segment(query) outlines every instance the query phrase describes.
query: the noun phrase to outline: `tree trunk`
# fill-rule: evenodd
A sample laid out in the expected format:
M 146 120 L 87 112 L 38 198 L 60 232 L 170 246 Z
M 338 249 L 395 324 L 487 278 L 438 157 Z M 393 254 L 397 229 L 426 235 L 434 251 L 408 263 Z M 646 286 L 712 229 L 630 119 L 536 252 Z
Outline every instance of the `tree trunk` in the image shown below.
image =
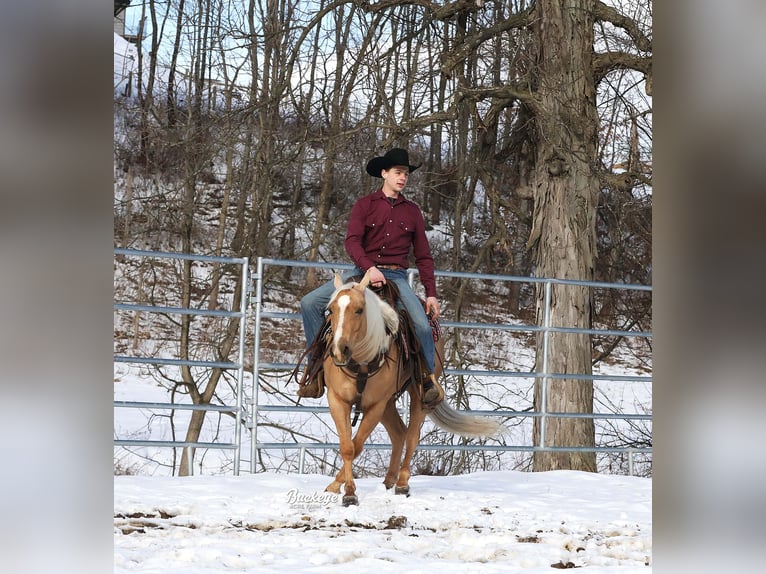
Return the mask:
M 167 95 L 167 123 L 169 130 L 175 128 L 177 121 L 177 105 L 175 85 L 175 78 L 178 58 L 180 50 L 184 8 L 185 0 L 179 0 L 177 12 L 176 31 L 168 74 Z
M 358 63 L 349 70 L 337 67 L 333 76 L 332 94 L 329 109 L 330 117 L 326 118 L 328 132 L 324 147 L 324 164 L 316 219 L 308 259 L 315 262 L 319 257 L 321 244 L 327 236 L 325 228 L 329 212 L 331 194 L 336 184 L 335 177 L 335 164 L 339 153 L 338 142 L 342 132 L 348 106 L 348 98 L 350 94 L 347 90 L 346 83 L 353 83 L 359 68 Z M 348 43 L 351 31 L 353 8 L 350 15 L 346 15 L 344 7 L 340 7 L 336 14 L 335 41 L 335 57 L 339 62 L 344 60 L 348 52 Z M 316 268 L 308 268 L 305 285 L 307 289 L 313 289 L 321 282 Z
M 329 203 L 328 199 L 332 190 L 334 182 L 333 172 L 336 152 L 332 141 L 328 141 L 328 144 L 325 150 L 325 159 L 321 185 L 320 195 L 318 201 L 317 212 L 308 259 L 310 261 L 317 261 L 322 241 L 325 236 L 324 229 L 324 225 L 327 218 Z M 316 268 L 308 268 L 306 276 L 305 289 L 310 290 L 316 288 L 320 281 Z
M 537 245 L 537 276 L 564 279 L 593 280 L 595 258 L 595 218 L 599 187 L 591 161 L 596 157 L 598 121 L 592 63 L 594 0 L 544 0 L 537 3 L 538 17 L 535 24 L 539 50 L 539 105 L 536 116 L 536 153 L 534 191 L 535 204 L 530 244 Z M 550 413 L 593 413 L 593 385 L 591 381 L 568 379 L 537 379 L 535 390 L 535 410 Z M 544 446 L 592 447 L 596 444 L 593 418 L 544 417 L 534 419 L 534 444 L 539 444 L 544 424 Z M 548 372 L 591 374 L 591 340 L 588 334 L 549 333 Z M 553 285 L 550 313 L 551 325 L 557 327 L 589 328 L 591 314 L 589 288 L 569 285 Z M 535 452 L 533 467 L 535 471 L 562 469 L 596 471 L 595 452 Z M 537 285 L 537 320 L 542 324 L 545 302 L 544 285 Z M 542 333 L 537 340 L 537 373 L 543 369 Z M 546 402 L 542 403 L 542 384 L 547 384 Z

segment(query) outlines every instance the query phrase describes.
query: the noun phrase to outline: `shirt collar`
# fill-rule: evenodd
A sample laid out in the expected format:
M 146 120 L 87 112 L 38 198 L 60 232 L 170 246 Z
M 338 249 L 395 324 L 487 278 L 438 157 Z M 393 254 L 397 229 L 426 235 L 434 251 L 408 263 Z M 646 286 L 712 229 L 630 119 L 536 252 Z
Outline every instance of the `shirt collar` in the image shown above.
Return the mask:
M 383 193 L 382 186 L 372 195 L 374 200 L 380 199 L 384 200 L 388 202 L 389 198 Z M 395 200 L 394 204 L 397 204 L 408 201 L 404 194 L 400 192 Z

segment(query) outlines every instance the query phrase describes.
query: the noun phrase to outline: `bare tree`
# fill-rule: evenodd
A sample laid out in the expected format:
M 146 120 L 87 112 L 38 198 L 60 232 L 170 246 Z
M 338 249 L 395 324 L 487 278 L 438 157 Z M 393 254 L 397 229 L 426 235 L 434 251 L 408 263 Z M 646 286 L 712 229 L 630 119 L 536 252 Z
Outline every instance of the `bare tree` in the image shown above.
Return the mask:
M 319 250 L 326 235 L 324 231 L 330 206 L 329 198 L 336 185 L 335 164 L 339 157 L 342 146 L 341 136 L 347 120 L 348 99 L 352 91 L 351 87 L 356 85 L 355 79 L 359 71 L 360 62 L 357 58 L 350 70 L 346 70 L 345 62 L 347 58 L 349 47 L 349 37 L 353 28 L 353 14 L 356 10 L 353 5 L 348 7 L 341 5 L 332 15 L 333 22 L 334 68 L 327 90 L 330 96 L 324 107 L 326 114 L 323 122 L 326 126 L 323 150 L 324 160 L 321 173 L 320 192 L 318 200 L 318 207 L 308 257 L 309 261 L 317 261 Z M 314 288 L 319 282 L 314 268 L 308 270 L 306 283 L 307 288 Z
M 594 56 L 594 25 L 599 19 L 630 28 L 640 49 L 647 51 L 651 45 L 634 22 L 626 20 L 614 10 L 595 0 L 543 0 L 535 3 L 532 25 L 539 49 L 534 97 L 530 99 L 535 115 L 534 219 L 528 245 L 536 250 L 537 272 L 540 276 L 593 281 L 596 257 L 596 211 L 600 190 L 597 164 L 599 123 L 596 106 L 596 92 L 601 58 Z M 593 388 L 591 382 L 564 378 L 538 379 L 535 397 L 536 409 L 556 413 L 591 413 L 593 409 Z M 548 370 L 553 373 L 591 373 L 591 342 L 588 334 L 550 333 Z M 551 325 L 590 329 L 592 309 L 589 289 L 572 285 L 553 287 L 550 310 Z M 547 418 L 545 445 L 595 447 L 593 418 Z M 596 471 L 595 453 L 580 451 L 535 453 L 534 470 L 569 469 Z M 540 287 L 537 296 L 538 321 L 542 323 L 545 293 Z M 647 72 L 648 55 L 634 60 Z M 536 419 L 535 440 L 540 438 L 542 420 Z M 541 342 L 538 342 L 538 371 L 542 370 Z M 542 403 L 543 384 L 548 384 L 546 405 Z
M 596 258 L 596 211 L 603 178 L 599 164 L 599 120 L 596 95 L 599 82 L 614 68 L 631 68 L 640 71 L 651 85 L 651 42 L 637 21 L 597 0 L 538 0 L 528 6 L 519 2 L 518 11 L 466 35 L 444 59 L 443 73 L 459 74 L 462 66 L 487 40 L 513 29 L 519 30 L 531 67 L 500 85 L 469 86 L 464 83 L 458 89 L 458 101 L 467 100 L 490 104 L 485 118 L 519 102 L 518 113 L 527 116 L 518 133 L 527 150 L 523 157 L 517 154 L 514 169 L 527 180 L 524 190 L 531 188 L 534 210 L 527 246 L 535 255 L 536 275 L 579 280 L 593 280 Z M 591 382 L 555 377 L 536 381 L 535 408 L 551 413 L 582 413 L 584 417 L 550 417 L 535 419 L 535 441 L 539 441 L 545 423 L 545 446 L 595 447 L 594 423 L 587 415 L 593 411 L 593 390 Z M 591 373 L 591 342 L 588 334 L 552 333 L 549 340 L 548 369 L 550 373 Z M 591 324 L 591 298 L 588 288 L 558 285 L 553 288 L 550 311 L 553 326 L 588 329 Z M 535 470 L 566 468 L 596 471 L 595 452 L 582 451 L 535 452 L 534 465 Z M 595 53 L 594 25 L 600 21 L 625 31 L 631 47 Z M 460 15 L 476 11 L 468 2 L 456 2 L 448 4 Z M 542 322 L 545 292 L 541 287 L 537 294 L 537 322 Z M 542 336 L 538 341 L 538 371 L 542 370 Z M 542 385 L 546 385 L 546 404 L 542 404 Z

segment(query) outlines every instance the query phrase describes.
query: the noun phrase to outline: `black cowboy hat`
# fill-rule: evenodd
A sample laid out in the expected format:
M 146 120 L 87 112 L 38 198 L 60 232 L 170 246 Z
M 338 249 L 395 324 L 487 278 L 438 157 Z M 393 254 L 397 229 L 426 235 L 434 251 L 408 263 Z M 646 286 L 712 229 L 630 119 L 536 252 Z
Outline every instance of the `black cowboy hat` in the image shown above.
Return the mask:
M 400 148 L 393 148 L 383 156 L 375 157 L 367 163 L 366 170 L 369 175 L 380 178 L 382 170 L 387 170 L 394 166 L 407 166 L 411 173 L 421 166 L 420 165 L 414 166 L 409 164 L 408 152 L 404 149 Z

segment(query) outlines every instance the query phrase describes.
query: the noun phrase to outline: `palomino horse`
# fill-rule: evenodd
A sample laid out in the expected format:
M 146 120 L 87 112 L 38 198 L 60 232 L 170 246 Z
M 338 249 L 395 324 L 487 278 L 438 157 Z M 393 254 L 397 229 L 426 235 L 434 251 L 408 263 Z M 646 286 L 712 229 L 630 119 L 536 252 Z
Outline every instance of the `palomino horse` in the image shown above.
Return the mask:
M 396 494 L 409 494 L 410 464 L 419 441 L 421 428 L 426 416 L 442 429 L 463 436 L 493 436 L 502 430 L 502 425 L 483 417 L 470 416 L 453 409 L 444 401 L 428 412 L 422 406 L 420 385 L 413 383 L 406 386 L 410 396 L 409 426 L 405 425 L 396 408 L 398 393 L 414 375 L 400 359 L 400 348 L 396 338 L 399 320 L 398 312 L 367 288 L 370 280 L 367 273 L 360 283 L 344 283 L 336 273 L 334 283 L 336 289 L 328 305 L 331 327 L 328 333 L 328 352 L 324 360 L 324 376 L 330 412 L 337 428 L 343 464 L 334 481 L 327 486 L 326 491 L 340 494 L 341 486 L 345 484 L 343 505 L 358 504 L 351 463 L 362 451 L 364 443 L 379 422 L 383 424 L 390 437 L 392 447 L 390 462 L 384 481 L 387 490 L 396 485 Z M 355 404 L 363 415 L 356 434 L 352 439 L 351 411 Z M 436 376 L 440 375 L 443 369 L 437 356 Z M 365 383 L 359 387 L 359 370 L 364 373 Z

